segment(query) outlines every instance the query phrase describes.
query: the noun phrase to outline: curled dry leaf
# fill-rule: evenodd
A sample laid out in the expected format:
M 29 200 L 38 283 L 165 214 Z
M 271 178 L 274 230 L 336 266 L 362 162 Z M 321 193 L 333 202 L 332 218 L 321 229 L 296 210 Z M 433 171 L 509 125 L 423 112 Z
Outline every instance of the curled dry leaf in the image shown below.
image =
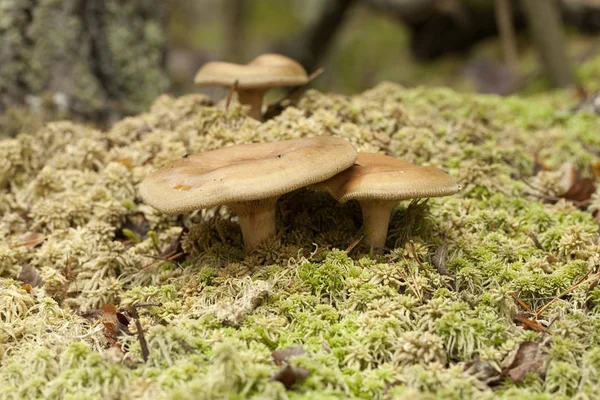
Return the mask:
M 506 358 L 501 365 L 502 367 L 501 377 L 508 377 L 517 382 L 522 382 L 527 373 L 536 373 L 540 375 L 544 375 L 544 367 L 547 356 L 543 354 L 542 347 L 539 343 L 527 341 L 519 344 Z
M 560 181 L 561 193 L 556 196 L 548 196 L 541 193 L 530 193 L 533 195 L 541 198 L 551 203 L 555 203 L 562 199 L 568 200 L 573 203 L 578 207 L 584 209 L 588 206 L 591 197 L 596 189 L 595 180 L 598 175 L 596 175 L 600 169 L 597 164 L 591 165 L 590 168 L 594 177 L 583 177 L 583 172 L 577 169 L 570 163 L 564 163 L 559 170 L 561 177 Z M 542 167 L 533 169 L 536 174 L 543 170 L 549 170 L 542 164 L 538 164 Z M 538 192 L 544 191 L 523 180 L 528 186 Z
M 105 337 L 111 345 L 121 348 L 116 341 L 118 336 L 117 329 L 118 323 L 117 312 L 117 308 L 112 304 L 107 304 L 103 306 L 102 313 L 100 317 L 101 322 L 104 327 L 104 333 Z
M 564 192 L 558 197 L 578 203 L 583 203 L 588 201 L 596 190 L 595 183 L 595 179 L 591 178 L 583 178 L 581 171 L 577 170 L 571 163 L 566 163 L 561 166 L 560 170 L 562 174 L 561 179 L 561 186 Z
M 105 337 L 112 347 L 116 347 L 122 350 L 120 345 L 117 341 L 118 337 L 124 334 L 132 335 L 128 328 L 129 320 L 125 315 L 117 311 L 116 305 L 111 304 L 107 304 L 103 306 L 102 313 L 100 316 L 100 320 L 104 327 L 104 333 Z
M 592 196 L 596 189 L 595 180 L 591 178 L 583 178 L 575 181 L 568 191 L 564 193 L 561 197 L 568 200 L 571 200 L 578 203 L 586 203 Z
M 465 365 L 465 372 L 490 386 L 497 385 L 504 379 L 509 378 L 516 382 L 522 382 L 527 373 L 536 373 L 543 377 L 545 372 L 544 370 L 547 357 L 543 352 L 543 344 L 528 341 L 521 343 L 507 355 L 499 367 L 488 361 L 477 359 L 470 362 Z

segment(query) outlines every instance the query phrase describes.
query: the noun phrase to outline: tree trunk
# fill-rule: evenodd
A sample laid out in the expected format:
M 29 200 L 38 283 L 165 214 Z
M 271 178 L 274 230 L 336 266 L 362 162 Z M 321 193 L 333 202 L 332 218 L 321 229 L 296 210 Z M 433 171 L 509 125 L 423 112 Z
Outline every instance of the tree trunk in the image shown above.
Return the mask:
M 13 106 L 25 105 L 34 110 L 48 103 L 67 111 L 67 115 L 101 123 L 140 111 L 146 108 L 155 97 L 167 88 L 168 80 L 165 68 L 166 41 L 163 22 L 165 11 L 164 3 L 150 0 L 0 0 L 0 113 Z
M 575 78 L 568 61 L 558 6 L 553 0 L 523 0 L 524 11 L 527 17 L 529 28 L 537 49 L 543 68 L 554 87 L 564 87 L 575 83 Z
M 303 32 L 299 40 L 295 40 L 291 46 L 283 50 L 283 53 L 297 60 L 311 73 L 319 67 L 319 63 L 333 39 L 335 34 L 341 26 L 349 9 L 356 0 L 324 0 L 322 8 L 320 13 L 316 20 Z
M 505 63 L 510 70 L 514 73 L 517 71 L 518 61 L 518 57 L 515 32 L 513 22 L 513 14 L 511 8 L 511 4 L 510 0 L 495 0 L 495 13 L 497 29 L 499 34 L 503 49 L 504 59 Z
M 224 10 L 224 17 L 225 23 L 223 24 L 225 40 L 224 59 L 226 61 L 239 63 L 243 63 L 247 62 L 244 52 L 245 45 L 244 24 L 244 17 L 247 5 L 245 0 L 224 0 L 223 2 Z

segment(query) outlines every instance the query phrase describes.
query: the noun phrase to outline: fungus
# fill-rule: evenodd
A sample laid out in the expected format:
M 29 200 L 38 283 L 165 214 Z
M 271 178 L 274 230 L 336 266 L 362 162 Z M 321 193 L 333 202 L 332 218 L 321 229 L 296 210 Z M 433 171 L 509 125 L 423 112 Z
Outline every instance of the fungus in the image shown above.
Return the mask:
M 249 116 L 260 121 L 262 117 L 262 102 L 265 93 L 273 87 L 290 86 L 297 86 L 306 84 L 309 80 L 306 70 L 297 62 L 280 54 L 264 54 L 244 65 L 225 62 L 208 62 L 198 71 L 195 77 L 195 83 L 201 86 L 214 86 L 212 85 L 235 87 L 238 94 L 239 102 L 251 106 Z
M 276 233 L 275 210 L 277 199 L 283 194 L 327 179 L 349 167 L 355 162 L 358 153 L 346 139 L 322 136 L 269 143 L 243 144 L 187 156 L 158 170 L 144 180 L 140 186 L 140 193 L 145 202 L 164 213 L 174 215 L 222 205 L 228 206 L 237 214 L 247 252 Z
M 327 191 L 337 200 L 342 203 L 352 200 L 358 200 L 362 210 L 364 225 L 364 243 L 375 248 L 381 248 L 385 246 L 389 222 L 392 209 L 399 200 L 448 196 L 455 193 L 461 188 L 450 176 L 437 168 L 418 166 L 386 155 L 371 153 L 359 153 L 357 161 L 353 166 L 326 181 L 313 185 L 314 189 Z

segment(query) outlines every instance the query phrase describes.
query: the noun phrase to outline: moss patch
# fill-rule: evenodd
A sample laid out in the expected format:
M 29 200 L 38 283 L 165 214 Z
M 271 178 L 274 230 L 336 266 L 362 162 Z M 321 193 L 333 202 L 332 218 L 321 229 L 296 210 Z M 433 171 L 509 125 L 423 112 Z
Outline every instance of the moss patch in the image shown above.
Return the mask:
M 527 176 L 551 195 L 556 177 L 531 178 L 535 153 L 552 169 L 567 161 L 585 167 L 596 160 L 584 147 L 600 147 L 600 118 L 589 114 L 565 114 L 549 102 L 459 94 L 447 89 L 408 89 L 384 83 L 360 95 L 348 97 L 311 91 L 295 106 L 263 124 L 246 117 L 238 106 L 227 111 L 211 106 L 205 96 L 158 97 L 149 113 L 120 121 L 106 133 L 69 122 L 52 123 L 36 131 L 0 143 L 0 397 L 289 398 L 435 398 L 550 397 L 593 396 L 600 379 L 600 291 L 586 283 L 552 305 L 541 315 L 541 323 L 551 326 L 546 335 L 526 330 L 512 319 L 519 310 L 513 294 L 534 311 L 599 268 L 598 226 L 591 215 L 564 201 L 543 205 L 519 177 Z M 278 209 L 279 236 L 244 258 L 236 217 L 224 208 L 177 217 L 164 216 L 141 202 L 135 187 L 153 170 L 186 154 L 218 148 L 229 144 L 268 141 L 325 134 L 346 137 L 361 151 L 377 151 L 449 171 L 464 187 L 459 195 L 421 203 L 399 204 L 394 213 L 385 255 L 350 246 L 360 235 L 360 210 L 356 204 L 339 205 L 323 194 L 300 191 L 281 198 Z M 545 380 L 531 373 L 520 384 L 507 380 L 493 388 L 466 370 L 468 362 L 483 363 L 498 371 L 504 358 L 522 341 L 548 339 Z M 138 309 L 150 356 L 145 364 L 137 336 L 122 334 L 111 347 L 96 311 L 108 303 L 124 308 L 136 303 L 156 304 Z M 290 360 L 311 373 L 288 392 L 281 383 L 268 380 L 278 370 L 269 353 L 278 348 L 301 345 L 307 352 Z M 187 255 L 164 261 L 164 252 L 172 242 Z M 543 248 L 538 248 L 527 234 L 535 234 Z M 440 265 L 441 248 L 447 257 Z

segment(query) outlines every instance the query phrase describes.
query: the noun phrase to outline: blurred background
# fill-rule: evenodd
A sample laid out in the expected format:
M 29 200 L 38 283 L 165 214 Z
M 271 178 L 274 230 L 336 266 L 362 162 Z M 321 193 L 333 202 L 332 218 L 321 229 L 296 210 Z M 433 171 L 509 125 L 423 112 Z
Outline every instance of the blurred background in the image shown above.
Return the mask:
M 162 2 L 150 0 L 0 0 L 0 137 L 34 129 L 48 120 L 70 118 L 104 127 L 123 117 L 147 110 L 153 99 L 164 92 L 178 95 L 200 91 L 210 94 L 216 100 L 228 94 L 226 89 L 201 90 L 193 85 L 194 73 L 207 61 L 220 60 L 244 63 L 264 52 L 278 52 L 299 60 L 310 73 L 322 66 L 326 71 L 310 84 L 321 90 L 349 94 L 358 93 L 384 80 L 393 81 L 409 87 L 418 85 L 447 86 L 463 91 L 533 96 L 558 88 L 561 96 L 576 104 L 590 98 L 600 87 L 600 0 L 170 0 Z

